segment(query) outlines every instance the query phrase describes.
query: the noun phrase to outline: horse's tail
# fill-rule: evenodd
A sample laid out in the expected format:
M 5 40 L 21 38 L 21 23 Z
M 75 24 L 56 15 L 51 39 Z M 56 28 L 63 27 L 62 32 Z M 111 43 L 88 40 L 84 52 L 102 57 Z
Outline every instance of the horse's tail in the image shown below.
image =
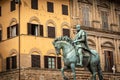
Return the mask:
M 100 64 L 100 61 L 97 66 L 98 74 L 99 80 L 103 80 L 103 76 L 102 71 Z

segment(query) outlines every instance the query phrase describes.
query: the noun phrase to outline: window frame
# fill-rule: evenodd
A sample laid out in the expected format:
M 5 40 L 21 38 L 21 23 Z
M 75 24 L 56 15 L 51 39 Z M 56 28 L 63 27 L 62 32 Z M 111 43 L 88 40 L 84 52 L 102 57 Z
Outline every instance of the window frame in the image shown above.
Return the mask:
M 53 69 L 61 69 L 62 65 L 61 57 L 51 56 L 44 56 L 44 68 Z M 52 63 L 53 65 L 52 61 L 50 65 L 48 59 L 54 59 L 54 68 L 52 68 Z M 51 65 L 51 67 L 48 66 Z
M 68 5 L 62 4 L 62 14 L 64 15 L 68 15 Z
M 90 13 L 90 8 L 87 7 L 89 6 L 84 6 L 83 8 L 82 6 L 82 11 L 83 21 L 83 25 L 87 27 L 90 27 L 90 16 L 89 11 Z
M 47 12 L 55 13 L 54 12 L 54 3 L 52 2 L 47 2 Z
M 104 52 L 105 58 L 104 56 L 105 62 L 104 60 L 105 64 L 104 66 L 106 67 L 104 67 L 105 71 L 110 72 L 112 72 L 112 67 L 114 63 L 114 56 L 112 55 L 114 55 L 113 51 L 109 50 L 104 50 Z M 107 63 L 107 61 L 108 61 L 108 62 Z
M 64 28 L 62 29 L 63 35 L 63 36 L 67 36 L 70 37 L 70 29 L 66 28 Z
M 17 56 L 15 55 L 16 56 L 11 56 L 6 58 L 6 70 L 17 69 Z
M 108 30 L 109 28 L 109 24 L 108 20 L 109 16 L 108 18 L 108 12 L 106 11 L 101 11 L 101 19 L 102 25 L 102 29 L 104 29 Z M 105 15 L 106 15 L 106 16 L 105 17 Z
M 10 10 L 11 12 L 16 10 L 16 7 L 15 0 L 12 0 L 10 3 Z
M 51 26 L 47 26 L 48 32 L 48 38 L 55 38 L 56 36 L 56 31 L 55 27 Z
M 2 29 L 0 29 L 0 41 L 2 41 Z
M 36 0 L 31 0 L 31 8 L 35 10 L 38 10 L 38 0 L 34 1 Z
M 43 25 L 41 25 L 41 24 L 39 25 L 39 24 L 27 23 L 27 33 L 28 35 L 32 35 L 32 36 L 41 36 L 42 37 L 44 36 L 44 28 Z M 32 34 L 32 26 L 34 25 L 34 26 L 37 26 L 37 33 L 34 31 L 36 34 Z M 37 34 L 37 35 L 36 34 Z
M 0 16 L 2 16 L 2 7 L 0 5 Z
M 18 28 L 18 24 L 17 24 L 7 27 L 7 38 L 12 38 L 18 36 L 19 31 Z M 12 28 L 15 28 L 15 34 L 13 34 L 14 29 Z
M 31 57 L 31 67 L 35 68 L 33 67 L 38 68 L 42 67 L 41 66 L 41 63 L 40 60 L 41 62 L 40 58 L 41 60 L 40 55 L 38 55 L 32 54 Z M 36 64 L 33 63 L 35 62 Z M 34 61 L 34 60 L 35 60 L 36 61 Z M 36 63 L 37 62 L 39 63 Z

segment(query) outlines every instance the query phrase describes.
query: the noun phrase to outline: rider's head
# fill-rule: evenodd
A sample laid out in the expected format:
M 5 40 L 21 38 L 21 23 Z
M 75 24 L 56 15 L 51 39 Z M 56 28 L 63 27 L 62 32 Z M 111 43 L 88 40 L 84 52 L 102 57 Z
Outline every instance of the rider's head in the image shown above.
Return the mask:
M 76 25 L 76 29 L 78 33 L 79 32 L 81 28 L 80 29 L 80 25 Z

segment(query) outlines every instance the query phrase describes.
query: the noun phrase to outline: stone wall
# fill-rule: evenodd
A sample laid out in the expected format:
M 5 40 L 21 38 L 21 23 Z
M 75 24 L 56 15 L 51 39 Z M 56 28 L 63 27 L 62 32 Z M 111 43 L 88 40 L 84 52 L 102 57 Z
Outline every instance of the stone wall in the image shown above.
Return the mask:
M 20 80 L 63 80 L 62 77 L 60 70 L 50 69 L 46 69 L 32 68 L 24 68 L 26 69 L 21 69 L 20 73 L 21 77 L 20 75 Z M 19 80 L 19 70 L 11 70 L 13 71 L 1 72 L 0 75 L 0 80 Z M 90 72 L 83 70 L 77 69 L 76 72 L 76 76 L 77 80 L 90 80 L 91 75 Z M 104 80 L 120 80 L 120 73 L 113 74 L 111 73 L 103 72 Z M 73 78 L 71 72 L 72 71 L 67 71 L 66 70 L 65 75 L 67 75 L 68 78 L 69 76 L 69 80 L 73 80 Z M 98 76 L 97 75 L 97 80 L 98 80 Z

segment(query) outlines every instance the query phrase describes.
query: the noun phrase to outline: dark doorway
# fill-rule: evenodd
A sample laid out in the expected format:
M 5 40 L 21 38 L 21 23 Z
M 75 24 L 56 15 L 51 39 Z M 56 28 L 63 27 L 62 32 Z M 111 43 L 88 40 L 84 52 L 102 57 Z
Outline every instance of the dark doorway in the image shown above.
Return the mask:
M 114 64 L 113 57 L 113 52 L 111 51 L 104 51 L 105 57 L 105 71 L 110 72 L 112 72 L 112 68 Z

